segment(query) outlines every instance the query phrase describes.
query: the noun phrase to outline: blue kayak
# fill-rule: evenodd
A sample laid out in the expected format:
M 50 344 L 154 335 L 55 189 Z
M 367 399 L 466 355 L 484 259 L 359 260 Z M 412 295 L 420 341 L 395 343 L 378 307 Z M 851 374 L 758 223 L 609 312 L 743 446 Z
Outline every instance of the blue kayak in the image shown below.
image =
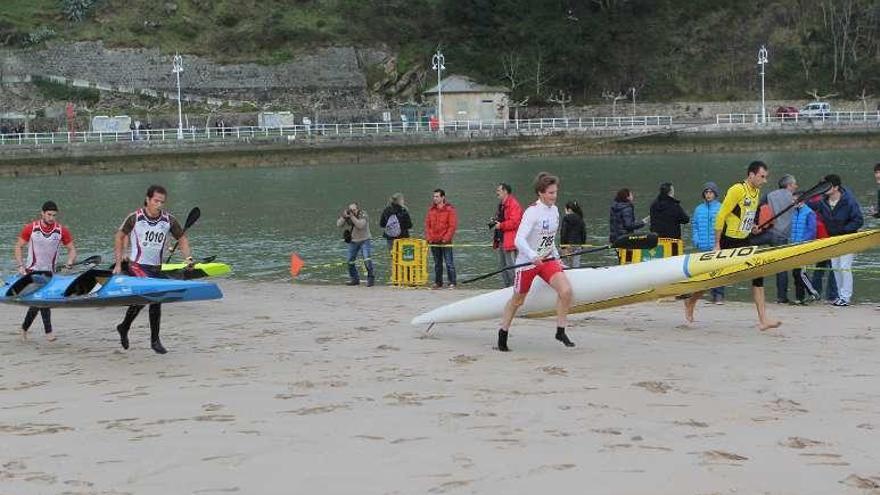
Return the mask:
M 0 302 L 31 307 L 93 307 L 143 305 L 155 303 L 187 302 L 222 298 L 222 293 L 215 283 L 200 281 L 133 277 L 125 275 L 113 275 L 110 270 L 91 269 L 82 273 L 71 275 L 56 274 L 51 276 L 38 274 L 19 275 L 8 278 L 5 285 L 0 286 Z

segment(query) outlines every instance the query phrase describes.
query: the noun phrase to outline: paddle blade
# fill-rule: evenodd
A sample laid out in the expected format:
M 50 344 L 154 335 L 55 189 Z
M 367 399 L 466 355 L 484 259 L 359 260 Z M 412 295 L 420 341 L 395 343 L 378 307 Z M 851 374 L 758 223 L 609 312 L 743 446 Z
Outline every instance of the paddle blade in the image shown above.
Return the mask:
M 658 242 L 658 238 L 657 234 L 652 232 L 653 233 L 641 234 L 632 234 L 622 236 L 614 241 L 612 247 L 619 249 L 651 249 L 657 246 Z
M 809 190 L 797 193 L 798 197 L 797 202 L 809 200 L 812 197 L 826 193 L 832 186 L 831 182 L 824 181 L 819 183 L 815 186 Z
M 290 260 L 290 273 L 293 278 L 297 277 L 301 269 L 303 268 L 304 264 L 303 260 L 295 253 L 292 253 Z
M 71 267 L 83 265 L 93 266 L 101 263 L 103 258 L 99 255 L 94 255 L 73 263 L 72 262 Z M 64 264 L 60 264 L 55 267 L 56 272 L 60 271 L 64 268 Z
M 201 213 L 199 207 L 195 207 L 191 209 L 186 219 L 184 226 L 184 230 L 188 230 L 200 217 Z
M 99 255 L 94 255 L 76 263 L 76 264 L 81 265 L 96 265 L 101 263 L 103 258 Z

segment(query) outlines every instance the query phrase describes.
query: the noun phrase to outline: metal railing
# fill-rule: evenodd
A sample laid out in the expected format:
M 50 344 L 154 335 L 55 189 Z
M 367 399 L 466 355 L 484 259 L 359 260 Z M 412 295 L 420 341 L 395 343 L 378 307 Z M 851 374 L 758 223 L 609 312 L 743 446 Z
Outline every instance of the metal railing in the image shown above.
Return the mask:
M 767 123 L 810 123 L 817 122 L 840 123 L 855 123 L 876 122 L 880 123 L 880 110 L 873 112 L 832 112 L 822 115 L 808 116 L 796 114 L 769 115 L 765 118 Z M 761 123 L 761 114 L 749 113 L 741 114 L 716 114 L 716 124 L 745 124 L 752 125 Z
M 633 116 L 629 117 L 595 117 L 571 119 L 556 118 L 542 119 L 525 119 L 505 121 L 460 121 L 444 122 L 442 130 L 436 122 L 402 122 L 292 125 L 279 127 L 230 127 L 184 128 L 179 138 L 177 128 L 131 130 L 112 132 L 98 132 L 94 131 L 0 134 L 0 145 L 49 145 L 83 143 L 108 143 L 158 141 L 210 141 L 271 139 L 281 137 L 291 141 L 314 136 L 329 137 L 364 136 L 382 134 L 430 134 L 484 131 L 511 133 L 536 130 L 580 130 L 622 128 L 634 128 L 672 125 L 672 118 L 668 116 Z

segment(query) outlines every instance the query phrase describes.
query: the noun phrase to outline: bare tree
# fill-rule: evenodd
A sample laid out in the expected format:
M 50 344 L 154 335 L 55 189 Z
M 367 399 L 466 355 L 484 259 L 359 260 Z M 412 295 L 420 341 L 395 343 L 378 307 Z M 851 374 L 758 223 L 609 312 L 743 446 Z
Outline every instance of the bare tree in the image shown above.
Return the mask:
M 524 99 L 519 101 L 511 101 L 509 106 L 514 109 L 514 120 L 517 121 L 519 120 L 519 109 L 526 107 L 529 99 L 529 96 Z
M 832 84 L 837 83 L 839 76 L 845 80 L 848 72 L 848 53 L 851 49 L 851 43 L 854 0 L 825 0 L 820 5 L 822 11 L 824 24 L 831 34 L 832 42 L 833 69 L 832 74 Z
M 823 95 L 819 95 L 818 90 L 814 88 L 813 90 L 805 92 L 814 98 L 814 101 L 820 101 L 824 100 L 838 96 L 838 93 L 830 93 Z
M 562 112 L 562 118 L 567 118 L 565 109 L 567 104 L 571 102 L 572 98 L 571 94 L 566 92 L 563 90 L 558 90 L 554 95 L 549 96 L 547 100 L 552 103 L 557 103 L 561 106 Z
M 616 94 L 612 92 L 607 90 L 603 90 L 602 95 L 603 99 L 611 100 L 612 104 L 612 116 L 616 116 L 616 105 L 617 101 L 623 100 L 627 98 L 626 94 L 618 91 Z
M 540 97 L 544 91 L 544 89 L 547 84 L 554 76 L 547 70 L 545 56 L 542 50 L 539 48 L 535 55 L 533 62 L 533 70 L 535 89 L 535 95 Z
M 521 84 L 522 61 L 519 54 L 514 52 L 509 52 L 501 57 L 503 74 L 502 78 L 507 81 L 507 84 L 512 94 Z
M 592 3 L 596 5 L 603 11 L 610 11 L 615 9 L 619 6 L 627 2 L 627 0 L 592 0 Z
M 859 97 L 862 103 L 864 112 L 867 112 L 868 110 L 867 100 L 874 97 L 871 95 L 866 94 L 866 89 L 867 88 L 863 87 L 861 94 Z

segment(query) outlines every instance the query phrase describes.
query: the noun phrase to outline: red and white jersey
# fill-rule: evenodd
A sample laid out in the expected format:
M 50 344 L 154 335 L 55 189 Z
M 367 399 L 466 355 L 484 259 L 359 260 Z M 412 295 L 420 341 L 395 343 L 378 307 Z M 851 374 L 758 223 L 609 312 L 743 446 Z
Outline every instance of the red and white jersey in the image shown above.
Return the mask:
M 131 214 L 130 213 L 118 230 L 129 236 L 130 246 L 130 261 L 144 265 L 157 266 L 161 265 L 165 245 L 171 235 L 178 239 L 182 233 L 182 229 L 176 219 L 163 210 L 157 218 L 150 218 L 142 207 Z
M 558 252 L 556 248 L 556 236 L 559 226 L 559 209 L 554 205 L 550 206 L 538 201 L 528 207 L 524 212 L 515 237 L 515 242 L 518 252 L 516 260 L 517 264 L 529 262 L 539 257 L 550 255 L 558 258 Z
M 73 240 L 72 236 L 68 229 L 57 222 L 50 224 L 46 224 L 40 219 L 24 226 L 20 234 L 20 238 L 29 244 L 27 261 L 24 267 L 29 271 L 46 271 L 53 272 L 57 257 L 61 245 L 69 245 Z

